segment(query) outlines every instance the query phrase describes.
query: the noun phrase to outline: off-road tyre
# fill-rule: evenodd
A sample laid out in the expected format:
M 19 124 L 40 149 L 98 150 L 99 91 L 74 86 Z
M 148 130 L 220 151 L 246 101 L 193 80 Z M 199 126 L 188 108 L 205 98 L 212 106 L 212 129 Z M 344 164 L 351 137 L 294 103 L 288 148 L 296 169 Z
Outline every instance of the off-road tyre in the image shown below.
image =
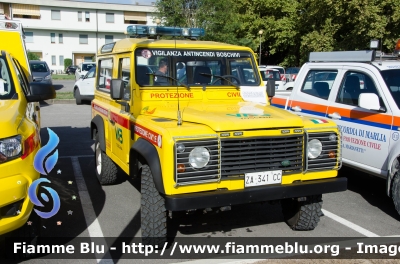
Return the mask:
M 322 195 L 314 195 L 312 196 L 308 196 L 306 201 L 298 201 L 297 198 L 289 199 L 285 199 L 281 201 L 282 210 L 284 218 L 289 227 L 294 230 L 305 231 L 313 230 L 317 226 L 321 216 L 323 216 L 322 209 Z
M 75 88 L 74 95 L 76 102 L 77 105 L 81 105 L 82 103 L 82 101 L 79 89 L 78 87 L 76 90 Z
M 141 170 L 141 224 L 142 240 L 143 244 L 150 245 L 163 245 L 167 240 L 167 212 L 165 206 L 165 200 L 160 194 L 156 188 L 153 179 L 152 173 L 148 165 L 144 164 Z
M 107 156 L 105 152 L 101 150 L 100 145 L 100 143 L 98 139 L 98 134 L 96 134 L 95 141 L 95 149 L 94 153 L 95 163 L 95 172 L 98 179 L 101 185 L 107 185 L 114 184 L 117 180 L 118 168 L 116 164 Z
M 391 193 L 393 201 L 396 210 L 400 215 L 400 176 L 398 172 L 396 172 L 394 176 L 392 186 Z

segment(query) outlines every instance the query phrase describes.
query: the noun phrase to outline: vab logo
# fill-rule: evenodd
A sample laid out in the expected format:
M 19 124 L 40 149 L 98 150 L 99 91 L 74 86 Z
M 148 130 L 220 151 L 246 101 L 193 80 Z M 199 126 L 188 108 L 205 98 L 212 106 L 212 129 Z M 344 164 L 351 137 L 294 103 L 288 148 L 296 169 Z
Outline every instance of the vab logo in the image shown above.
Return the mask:
M 34 168 L 40 173 L 46 175 L 53 169 L 57 162 L 58 158 L 58 150 L 54 150 L 57 146 L 59 142 L 59 138 L 51 129 L 47 128 L 49 135 L 49 139 L 48 143 L 39 150 L 36 155 L 34 159 Z M 49 212 L 44 212 L 34 209 L 37 214 L 41 217 L 46 219 L 52 217 L 59 211 L 60 207 L 60 199 L 56 191 L 49 187 L 43 186 L 49 192 L 52 198 L 53 202 L 53 209 Z M 40 178 L 42 179 L 35 180 L 30 186 L 28 190 L 28 195 L 33 204 L 40 207 L 44 206 L 39 200 L 36 194 L 38 185 L 43 182 L 51 183 L 51 181 L 45 178 Z M 41 193 L 41 197 L 45 202 L 49 202 L 49 197 L 45 193 Z M 46 159 L 46 158 L 53 150 L 55 152 Z
M 115 137 L 119 142 L 120 143 L 122 144 L 124 142 L 124 138 L 122 136 L 122 129 L 118 127 L 115 127 Z

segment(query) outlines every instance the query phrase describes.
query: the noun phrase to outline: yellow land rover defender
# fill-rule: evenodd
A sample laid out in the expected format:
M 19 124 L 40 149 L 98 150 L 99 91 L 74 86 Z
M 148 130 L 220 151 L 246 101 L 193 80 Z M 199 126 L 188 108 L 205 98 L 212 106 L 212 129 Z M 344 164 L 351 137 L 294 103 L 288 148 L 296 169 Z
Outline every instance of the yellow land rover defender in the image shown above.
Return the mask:
M 127 30 L 128 38 L 102 46 L 98 54 L 95 97 L 92 103 L 91 133 L 95 141 L 95 152 L 96 174 L 101 184 L 111 184 L 116 181 L 118 167 L 130 176 L 141 177 L 141 234 L 144 241 L 157 244 L 167 238 L 167 211 L 183 211 L 192 209 L 229 207 L 233 205 L 264 201 L 280 200 L 285 218 L 291 228 L 297 230 L 313 230 L 321 217 L 322 194 L 347 190 L 347 178 L 336 178 L 341 165 L 340 144 L 340 134 L 335 123 L 327 120 L 302 117 L 269 105 L 266 88 L 260 77 L 254 54 L 250 48 L 221 43 L 193 40 L 204 34 L 204 30 L 196 28 L 174 28 L 138 25 L 128 25 Z M 179 40 L 160 40 L 160 35 L 176 36 Z M 270 93 L 274 93 L 274 85 L 267 85 Z
M 53 85 L 32 83 L 31 73 L 28 62 L 23 36 L 22 22 L 0 19 L 0 135 L 0 235 L 4 234 L 17 229 L 26 223 L 32 211 L 33 207 L 28 195 L 28 186 L 41 175 L 34 169 L 33 163 L 35 154 L 40 148 L 40 112 L 39 101 L 56 97 Z M 31 234 L 21 234 L 27 236 Z

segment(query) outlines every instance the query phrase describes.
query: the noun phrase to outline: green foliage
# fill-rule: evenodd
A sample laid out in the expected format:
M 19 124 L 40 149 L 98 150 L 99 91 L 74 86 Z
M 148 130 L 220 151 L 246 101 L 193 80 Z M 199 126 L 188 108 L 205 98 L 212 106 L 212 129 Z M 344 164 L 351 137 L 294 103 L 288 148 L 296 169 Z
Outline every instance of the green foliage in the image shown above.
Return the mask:
M 27 53 L 28 60 L 40 60 L 40 58 L 37 54 L 33 53 L 28 50 Z
M 72 59 L 68 58 L 64 59 L 64 69 L 65 69 L 70 66 L 72 65 Z
M 307 61 L 309 52 L 314 51 L 355 50 L 369 49 L 369 43 L 372 38 L 382 40 L 382 50 L 387 53 L 392 52 L 396 41 L 400 36 L 400 8 L 398 8 L 398 0 L 360 0 L 344 1 L 322 0 L 241 0 L 157 0 L 156 5 L 157 10 L 156 17 L 160 18 L 164 26 L 201 27 L 206 28 L 206 36 L 202 39 L 217 41 L 250 47 L 258 55 L 261 40 L 263 64 L 278 64 L 284 66 L 299 66 Z M 263 34 L 259 35 L 259 30 L 263 30 Z

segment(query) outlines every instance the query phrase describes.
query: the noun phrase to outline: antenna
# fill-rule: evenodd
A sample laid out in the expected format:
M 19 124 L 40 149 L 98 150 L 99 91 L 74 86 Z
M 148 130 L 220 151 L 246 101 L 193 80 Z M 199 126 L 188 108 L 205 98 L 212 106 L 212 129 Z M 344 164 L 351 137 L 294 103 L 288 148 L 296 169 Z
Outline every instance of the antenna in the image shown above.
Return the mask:
M 177 96 L 178 103 L 177 118 L 177 125 L 180 126 L 182 125 L 182 117 L 180 109 L 179 89 L 178 82 L 176 82 L 176 86 Z M 174 39 L 175 51 L 177 47 L 176 42 L 176 37 L 174 34 Z M 176 27 L 176 19 L 174 16 L 174 30 Z M 176 69 L 176 64 L 175 67 Z

